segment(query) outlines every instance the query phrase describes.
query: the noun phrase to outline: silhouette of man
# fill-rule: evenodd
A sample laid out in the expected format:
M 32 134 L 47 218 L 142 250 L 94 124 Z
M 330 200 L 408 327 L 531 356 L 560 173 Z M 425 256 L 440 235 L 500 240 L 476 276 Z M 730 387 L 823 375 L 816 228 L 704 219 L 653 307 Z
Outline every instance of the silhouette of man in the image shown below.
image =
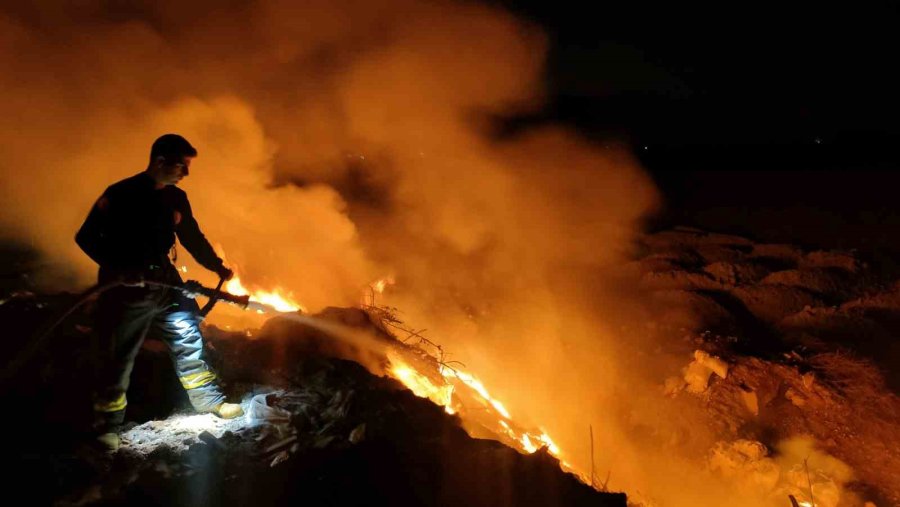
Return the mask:
M 115 428 L 125 420 L 126 395 L 135 358 L 147 333 L 153 333 L 168 345 L 178 376 L 194 408 L 199 412 L 210 412 L 224 418 L 236 417 L 243 414 L 239 404 L 226 403 L 214 373 L 205 360 L 197 303 L 176 290 L 141 286 L 141 279 L 179 285 L 183 282 L 169 258 L 176 236 L 184 247 L 202 266 L 227 280 L 233 275 L 216 253 L 201 231 L 193 214 L 186 193 L 176 186 L 188 174 L 192 159 L 197 156 L 197 150 L 184 138 L 175 134 L 167 134 L 158 138 L 151 147 L 150 160 L 146 170 L 109 186 L 94 205 L 75 239 L 80 248 L 99 265 L 99 283 L 104 284 L 118 281 L 125 283 L 101 294 L 97 303 L 96 328 L 101 345 L 101 358 L 94 398 L 95 424 L 101 443 L 112 450 L 118 449 L 119 440 Z

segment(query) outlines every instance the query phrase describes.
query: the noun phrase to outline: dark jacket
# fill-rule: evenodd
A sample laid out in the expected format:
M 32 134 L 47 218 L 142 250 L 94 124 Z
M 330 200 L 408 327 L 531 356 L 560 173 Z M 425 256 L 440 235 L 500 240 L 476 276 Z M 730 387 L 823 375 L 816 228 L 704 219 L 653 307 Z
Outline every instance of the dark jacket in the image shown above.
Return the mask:
M 223 263 L 201 231 L 193 215 L 185 192 L 174 186 L 166 186 L 157 190 L 155 182 L 149 174 L 143 172 L 111 185 L 96 202 L 75 238 L 80 248 L 100 266 L 100 280 L 112 279 L 123 274 L 141 274 L 146 276 L 149 270 L 169 267 L 168 253 L 174 245 L 176 236 L 189 253 L 203 266 L 211 271 L 218 272 L 223 268 Z

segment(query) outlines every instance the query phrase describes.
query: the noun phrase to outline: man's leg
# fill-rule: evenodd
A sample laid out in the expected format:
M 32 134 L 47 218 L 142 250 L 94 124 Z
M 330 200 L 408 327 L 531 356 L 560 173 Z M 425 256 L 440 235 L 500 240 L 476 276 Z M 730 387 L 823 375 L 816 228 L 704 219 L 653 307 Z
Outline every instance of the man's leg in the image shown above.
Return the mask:
M 134 299 L 133 294 L 117 290 L 113 290 L 101 296 L 98 302 L 96 326 L 100 346 L 94 396 L 95 430 L 101 433 L 111 432 L 123 422 L 127 403 L 126 395 L 135 358 L 139 351 L 153 317 L 153 304 L 143 299 Z
M 199 309 L 194 301 L 183 298 L 179 299 L 154 319 L 153 331 L 168 344 L 176 372 L 194 408 L 199 412 L 217 412 L 225 400 L 217 381 L 217 376 L 209 367 L 204 357 L 203 340 L 199 327 L 200 320 L 198 316 Z

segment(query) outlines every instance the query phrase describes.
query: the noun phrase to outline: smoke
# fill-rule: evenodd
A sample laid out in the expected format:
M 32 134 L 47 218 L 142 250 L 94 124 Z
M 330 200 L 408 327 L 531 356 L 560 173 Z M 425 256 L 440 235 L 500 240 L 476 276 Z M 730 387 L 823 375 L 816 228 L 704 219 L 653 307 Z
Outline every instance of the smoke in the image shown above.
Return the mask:
M 90 284 L 95 268 L 71 240 L 92 204 L 107 185 L 145 169 L 152 139 L 168 131 L 182 134 L 200 149 L 184 187 L 206 236 L 219 245 L 246 285 L 288 290 L 309 309 L 356 304 L 368 284 L 388 274 L 397 282 L 378 302 L 399 308 L 401 318 L 432 336 L 477 375 L 520 421 L 542 426 L 567 453 L 564 457 L 581 470 L 590 470 L 589 426 L 595 431 L 598 470 L 612 470 L 610 487 L 661 499 L 668 505 L 715 505 L 723 499 L 695 471 L 683 449 L 710 443 L 703 431 L 685 438 L 692 446 L 671 446 L 685 428 L 698 427 L 690 413 L 669 413 L 657 405 L 658 367 L 641 352 L 654 344 L 632 331 L 648 311 L 621 270 L 644 217 L 657 206 L 657 191 L 624 147 L 595 147 L 564 126 L 542 126 L 504 139 L 493 134 L 496 118 L 541 108 L 545 39 L 538 29 L 496 8 L 469 2 L 387 0 L 380 2 L 270 1 L 120 4 L 116 2 L 79 2 L 68 8 L 41 3 L 7 8 L 0 16 L 0 101 L 2 232 L 4 238 L 31 246 L 42 254 L 41 282 L 57 288 Z M 193 277 L 205 278 L 182 250 L 179 260 Z

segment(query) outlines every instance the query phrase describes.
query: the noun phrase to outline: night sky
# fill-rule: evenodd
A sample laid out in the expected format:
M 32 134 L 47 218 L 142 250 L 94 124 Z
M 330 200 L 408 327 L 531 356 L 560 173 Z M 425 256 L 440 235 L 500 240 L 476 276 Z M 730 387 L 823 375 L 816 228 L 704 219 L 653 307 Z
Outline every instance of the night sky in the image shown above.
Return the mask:
M 663 6 L 631 2 L 604 3 L 502 2 L 507 7 L 541 25 L 549 34 L 551 50 L 547 77 L 552 103 L 545 111 L 519 120 L 522 124 L 561 120 L 576 125 L 583 134 L 599 141 L 612 137 L 628 141 L 663 191 L 668 206 L 654 221 L 655 226 L 690 225 L 747 234 L 761 240 L 796 243 L 812 247 L 849 248 L 889 256 L 900 254 L 900 206 L 898 198 L 897 150 L 900 138 L 900 75 L 897 71 L 900 25 L 897 7 L 841 4 L 841 8 L 810 5 L 776 5 L 725 3 L 716 8 L 689 6 L 679 2 Z

